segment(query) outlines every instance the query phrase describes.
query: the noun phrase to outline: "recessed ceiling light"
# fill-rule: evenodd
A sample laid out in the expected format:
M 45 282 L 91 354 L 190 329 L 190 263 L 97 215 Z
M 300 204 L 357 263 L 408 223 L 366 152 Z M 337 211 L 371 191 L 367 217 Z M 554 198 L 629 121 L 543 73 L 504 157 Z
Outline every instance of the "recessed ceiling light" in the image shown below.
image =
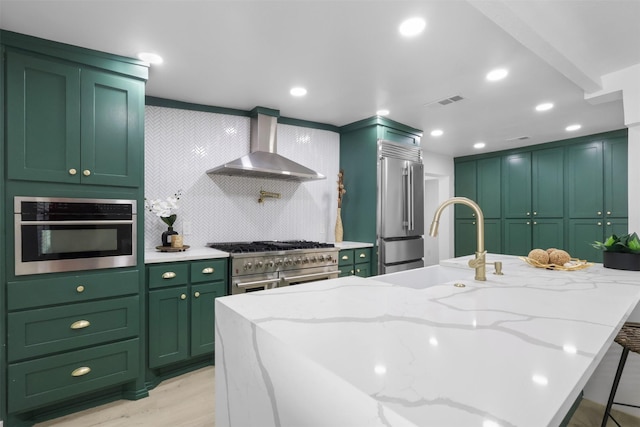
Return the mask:
M 376 115 L 381 116 L 385 116 L 390 114 L 390 111 L 387 109 L 381 109 L 377 111 L 376 110 Z
M 303 96 L 307 94 L 307 90 L 305 88 L 301 87 L 295 87 L 290 90 L 290 94 L 293 96 L 299 97 Z
M 483 142 L 478 142 L 473 145 L 473 147 L 476 149 L 480 149 L 485 147 L 487 145 Z
M 399 27 L 400 34 L 406 37 L 411 37 L 416 35 L 420 33 L 425 29 L 426 23 L 424 19 L 419 17 L 415 17 L 403 21 Z
M 554 107 L 553 103 L 541 103 L 535 107 L 536 111 L 546 111 L 551 109 Z
M 159 55 L 154 53 L 146 52 L 139 52 L 137 56 L 139 59 L 148 63 L 157 65 L 162 63 L 163 62 L 163 58 Z
M 486 79 L 490 81 L 496 81 L 500 80 L 504 78 L 508 75 L 508 69 L 504 69 L 500 68 L 502 69 L 496 69 L 491 71 L 486 75 Z
M 439 129 L 434 129 L 436 130 L 431 131 L 430 135 L 436 137 L 443 135 L 443 131 Z
M 581 125 L 577 124 L 572 124 L 574 125 L 570 125 L 565 128 L 566 131 L 575 131 L 581 128 Z

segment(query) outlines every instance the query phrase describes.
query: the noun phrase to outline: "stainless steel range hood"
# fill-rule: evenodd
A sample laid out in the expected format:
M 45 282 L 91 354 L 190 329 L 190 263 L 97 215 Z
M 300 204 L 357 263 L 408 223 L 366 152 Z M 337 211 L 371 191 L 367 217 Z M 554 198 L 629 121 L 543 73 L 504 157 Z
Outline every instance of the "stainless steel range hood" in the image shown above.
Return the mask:
M 304 181 L 325 179 L 325 176 L 302 165 L 280 155 L 276 153 L 277 141 L 277 117 L 258 113 L 251 117 L 250 140 L 250 153 L 230 162 L 208 170 L 207 174 L 216 174 L 255 177 L 295 181 Z

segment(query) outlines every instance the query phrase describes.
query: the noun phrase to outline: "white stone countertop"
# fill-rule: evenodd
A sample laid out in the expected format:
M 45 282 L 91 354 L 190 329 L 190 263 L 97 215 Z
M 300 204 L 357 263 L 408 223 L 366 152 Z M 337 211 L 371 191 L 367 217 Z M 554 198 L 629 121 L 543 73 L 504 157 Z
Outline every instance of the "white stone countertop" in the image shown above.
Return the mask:
M 337 247 L 342 250 L 343 249 L 357 249 L 362 248 L 373 247 L 373 243 L 355 242 L 348 241 L 345 241 L 341 242 L 334 242 L 335 247 Z
M 161 252 L 157 250 L 145 250 L 145 264 L 171 262 L 204 259 L 225 258 L 229 258 L 229 253 L 211 248 L 207 247 L 191 247 L 185 251 L 177 252 Z
M 503 260 L 503 276 L 492 275 L 493 267 L 488 265 L 486 282 L 474 281 L 474 270 L 465 267 L 467 258 L 444 261 L 441 265 L 365 279 L 353 276 L 216 299 L 216 427 L 271 426 L 348 426 L 453 426 L 457 427 L 558 426 L 604 355 L 620 327 L 640 299 L 640 272 L 605 269 L 600 263 L 579 271 L 554 271 L 534 268 L 515 257 L 487 254 L 488 261 Z

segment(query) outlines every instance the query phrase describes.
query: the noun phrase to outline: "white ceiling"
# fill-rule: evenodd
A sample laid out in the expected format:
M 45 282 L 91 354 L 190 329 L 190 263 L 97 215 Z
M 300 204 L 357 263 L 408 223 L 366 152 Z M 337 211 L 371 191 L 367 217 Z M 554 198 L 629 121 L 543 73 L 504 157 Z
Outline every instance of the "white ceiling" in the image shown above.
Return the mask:
M 380 108 L 390 109 L 389 118 L 424 131 L 423 146 L 426 150 L 456 156 L 479 153 L 471 147 L 477 141 L 485 141 L 487 152 L 624 128 L 622 101 L 615 101 L 594 105 L 584 100 L 585 94 L 599 90 L 602 75 L 640 63 L 640 0 L 591 0 L 465 1 L 461 0 L 419 1 L 319 1 L 307 0 L 287 1 L 67 0 L 0 0 L 0 28 L 134 58 L 138 51 L 154 51 L 164 56 L 164 64 L 151 67 L 147 95 L 201 104 L 247 110 L 260 106 L 279 110 L 282 116 L 341 126 L 371 116 Z M 403 19 L 418 15 L 427 19 L 427 29 L 414 39 L 403 39 L 396 30 Z M 510 71 L 506 80 L 490 83 L 485 80 L 486 73 L 495 67 L 506 67 Z M 458 94 L 465 100 L 446 106 L 433 106 L 431 102 Z M 309 93 L 303 98 L 291 98 L 288 90 L 295 85 L 305 86 Z M 556 108 L 544 113 L 535 113 L 534 106 L 543 101 L 553 102 Z M 583 124 L 580 130 L 569 134 L 563 128 L 574 123 Z M 435 127 L 444 130 L 444 135 L 435 139 L 428 134 Z M 507 141 L 523 135 L 530 138 L 523 141 Z

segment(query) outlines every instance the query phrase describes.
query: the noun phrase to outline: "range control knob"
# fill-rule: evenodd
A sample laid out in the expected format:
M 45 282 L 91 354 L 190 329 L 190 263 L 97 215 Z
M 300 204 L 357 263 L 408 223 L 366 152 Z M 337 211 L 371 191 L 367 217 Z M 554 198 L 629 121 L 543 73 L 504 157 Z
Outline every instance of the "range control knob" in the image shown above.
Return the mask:
M 283 260 L 281 259 L 277 259 L 275 263 L 278 266 L 282 266 L 283 264 Z
M 285 258 L 284 260 L 284 264 L 288 266 L 293 264 L 293 260 L 289 258 Z
M 257 264 L 257 268 L 262 268 L 263 266 L 263 262 L 261 261 L 260 260 Z
M 301 264 L 302 260 L 299 256 L 298 258 L 295 259 L 295 264 Z
M 308 257 L 304 257 L 302 260 L 303 264 L 309 263 L 309 259 Z
M 332 255 L 327 255 L 326 258 L 327 261 L 331 261 L 332 259 Z
M 274 262 L 273 260 L 269 260 L 267 263 L 267 265 L 269 268 L 273 268 L 274 266 Z
M 314 256 L 312 256 L 310 260 L 312 262 L 310 263 L 315 263 L 317 262 L 317 258 Z
M 318 260 L 320 262 L 324 262 L 325 260 L 325 256 L 323 255 L 319 255 Z
M 250 270 L 254 267 L 253 266 L 251 262 L 246 262 L 244 265 L 244 269 L 246 270 Z

